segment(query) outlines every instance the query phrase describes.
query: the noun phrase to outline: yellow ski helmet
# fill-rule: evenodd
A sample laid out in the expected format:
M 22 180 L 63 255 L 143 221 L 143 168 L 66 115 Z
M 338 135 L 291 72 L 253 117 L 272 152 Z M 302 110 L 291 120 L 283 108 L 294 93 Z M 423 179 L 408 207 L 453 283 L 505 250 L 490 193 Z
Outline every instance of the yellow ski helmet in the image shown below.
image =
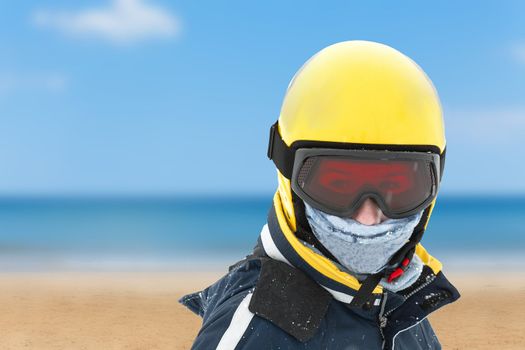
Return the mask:
M 277 123 L 272 127 L 268 154 L 277 166 L 278 191 L 286 218 L 291 229 L 296 232 L 298 223 L 305 225 L 304 204 L 291 188 L 291 170 L 293 166 L 294 150 L 300 147 L 316 147 L 321 144 L 336 145 L 341 148 L 373 150 L 429 152 L 440 155 L 440 179 L 443 171 L 446 145 L 442 112 L 438 96 L 432 83 L 420 67 L 408 57 L 387 45 L 366 41 L 346 41 L 329 46 L 316 54 L 306 62 L 293 78 L 288 87 Z M 435 198 L 427 208 L 421 223 L 425 229 L 435 202 Z M 280 141 L 284 147 L 277 147 Z

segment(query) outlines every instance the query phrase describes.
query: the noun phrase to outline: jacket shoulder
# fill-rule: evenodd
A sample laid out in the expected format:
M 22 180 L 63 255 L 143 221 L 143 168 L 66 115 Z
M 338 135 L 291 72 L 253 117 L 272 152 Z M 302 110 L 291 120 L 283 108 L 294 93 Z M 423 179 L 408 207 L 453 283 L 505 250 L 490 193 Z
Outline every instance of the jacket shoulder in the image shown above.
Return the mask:
M 328 292 L 301 271 L 282 262 L 270 259 L 262 259 L 261 271 L 249 308 L 254 314 L 272 323 L 299 341 L 304 342 L 312 338 L 317 331 L 327 311 L 332 298 Z
M 246 259 L 231 267 L 230 271 L 213 284 L 201 291 L 184 296 L 178 301 L 203 318 L 202 326 L 192 346 L 192 350 L 223 349 L 232 349 L 231 344 L 237 344 L 253 317 L 247 307 L 258 279 L 261 266 L 260 260 L 255 259 Z
M 261 270 L 261 261 L 258 259 L 246 259 L 234 265 L 227 274 L 211 285 L 203 290 L 183 296 L 179 302 L 198 315 L 205 318 L 208 312 L 216 308 L 237 294 L 244 294 L 255 287 Z

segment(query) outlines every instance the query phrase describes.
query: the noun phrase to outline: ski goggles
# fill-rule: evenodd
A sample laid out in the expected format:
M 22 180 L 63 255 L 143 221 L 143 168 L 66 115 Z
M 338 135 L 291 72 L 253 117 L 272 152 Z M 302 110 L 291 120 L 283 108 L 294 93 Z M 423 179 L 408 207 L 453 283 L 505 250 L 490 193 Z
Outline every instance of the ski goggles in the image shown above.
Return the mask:
M 440 175 L 440 158 L 438 154 L 428 152 L 362 150 L 341 149 L 301 148 L 296 150 L 291 181 L 292 189 L 301 199 L 320 210 L 333 215 L 351 217 L 367 198 L 373 198 L 386 216 L 390 218 L 400 218 L 412 215 L 427 207 L 434 199 L 438 191 Z

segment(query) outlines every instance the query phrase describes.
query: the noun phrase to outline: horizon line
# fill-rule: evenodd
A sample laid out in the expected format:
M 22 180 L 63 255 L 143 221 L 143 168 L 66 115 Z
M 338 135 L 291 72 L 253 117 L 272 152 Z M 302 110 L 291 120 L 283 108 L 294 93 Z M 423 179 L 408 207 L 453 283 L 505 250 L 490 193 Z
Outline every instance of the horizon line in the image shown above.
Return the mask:
M 254 199 L 273 198 L 275 192 L 250 192 L 228 193 L 221 192 L 213 193 L 190 193 L 186 192 L 176 193 L 170 193 L 0 193 L 0 201 L 11 200 L 166 200 L 189 199 Z M 525 198 L 525 193 L 493 192 L 451 192 L 438 195 L 437 199 L 476 198 L 487 198 L 518 199 Z

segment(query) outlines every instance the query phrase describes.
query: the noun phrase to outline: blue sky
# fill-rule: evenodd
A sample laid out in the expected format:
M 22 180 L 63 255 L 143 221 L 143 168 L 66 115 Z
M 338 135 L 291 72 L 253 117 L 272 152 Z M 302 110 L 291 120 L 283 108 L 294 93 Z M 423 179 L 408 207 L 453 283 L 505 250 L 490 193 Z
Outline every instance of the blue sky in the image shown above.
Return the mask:
M 219 2 L 183 2 L 154 0 L 54 1 L 0 1 L 0 195 L 35 194 L 221 194 L 272 193 L 276 184 L 274 167 L 265 157 L 268 129 L 277 117 L 287 84 L 297 69 L 315 52 L 335 42 L 356 39 L 379 41 L 397 48 L 420 64 L 436 85 L 444 107 L 448 146 L 446 170 L 442 185 L 442 193 L 525 193 L 523 143 L 525 129 L 525 6 L 523 2 L 442 1 L 434 4 L 418 1 L 394 2 L 297 2 L 267 1 L 256 4 L 243 1 Z

